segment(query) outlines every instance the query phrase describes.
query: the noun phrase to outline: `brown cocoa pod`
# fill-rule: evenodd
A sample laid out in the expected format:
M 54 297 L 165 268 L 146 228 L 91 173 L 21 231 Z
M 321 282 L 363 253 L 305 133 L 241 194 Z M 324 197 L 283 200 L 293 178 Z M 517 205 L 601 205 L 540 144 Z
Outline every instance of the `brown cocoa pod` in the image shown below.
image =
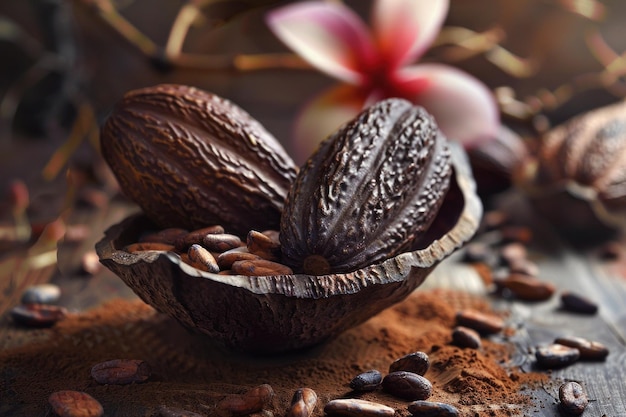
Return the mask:
M 189 86 L 164 84 L 128 92 L 115 107 L 103 126 L 101 133 L 102 154 L 114 173 L 124 193 L 142 208 L 147 215 L 161 227 L 182 227 L 192 230 L 212 224 L 225 224 L 234 233 L 243 235 L 253 228 L 277 229 L 284 200 L 298 169 L 278 141 L 245 111 L 229 101 L 212 94 Z
M 68 390 L 63 390 L 52 393 L 47 400 L 51 406 L 54 413 L 60 417 L 100 417 L 104 415 L 104 411 L 102 406 L 98 401 L 88 394 L 84 392 Z
M 318 275 L 337 272 L 350 272 L 368 265 L 375 264 L 410 249 L 428 229 L 443 201 L 449 187 L 451 174 L 450 153 L 446 140 L 429 114 L 424 110 L 403 99 L 387 99 L 371 106 L 323 142 L 313 156 L 303 166 L 289 192 L 281 219 L 280 237 L 282 246 L 283 261 L 295 271 Z

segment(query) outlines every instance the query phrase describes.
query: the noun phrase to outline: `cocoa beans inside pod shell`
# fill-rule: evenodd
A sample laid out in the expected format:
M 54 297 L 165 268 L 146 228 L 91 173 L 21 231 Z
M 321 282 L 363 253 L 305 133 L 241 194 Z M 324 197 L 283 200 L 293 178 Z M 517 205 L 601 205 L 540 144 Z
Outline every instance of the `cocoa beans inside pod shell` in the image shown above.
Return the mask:
M 283 262 L 297 271 L 315 275 L 351 271 L 376 263 L 411 249 L 414 242 L 428 229 L 447 193 L 451 173 L 450 154 L 447 142 L 432 118 L 425 110 L 402 99 L 388 99 L 371 106 L 324 141 L 300 171 L 288 195 L 281 221 L 280 233 L 282 246 Z
M 180 227 L 192 230 L 213 224 L 226 224 L 233 233 L 244 234 L 254 228 L 277 229 L 284 200 L 298 169 L 277 140 L 246 112 L 226 99 L 189 86 L 165 84 L 132 91 L 126 94 L 109 115 L 101 131 L 102 154 L 118 180 L 124 193 L 142 208 L 147 215 L 161 227 Z

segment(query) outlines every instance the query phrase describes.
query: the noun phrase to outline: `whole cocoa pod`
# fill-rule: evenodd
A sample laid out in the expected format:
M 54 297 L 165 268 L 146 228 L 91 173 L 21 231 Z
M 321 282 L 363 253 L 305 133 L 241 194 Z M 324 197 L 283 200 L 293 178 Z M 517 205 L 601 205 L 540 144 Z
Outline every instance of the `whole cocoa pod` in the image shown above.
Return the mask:
M 212 224 L 225 224 L 233 233 L 244 234 L 253 228 L 270 229 L 278 227 L 283 203 L 289 188 L 297 173 L 297 168 L 277 140 L 246 112 L 227 100 L 192 87 L 165 84 L 132 91 L 126 94 L 109 116 L 101 131 L 102 154 L 118 180 L 124 193 L 142 208 L 147 215 L 161 227 L 181 227 L 193 230 Z
M 324 141 L 300 171 L 288 195 L 281 221 L 280 233 L 282 246 L 283 261 L 297 271 L 315 275 L 351 271 L 379 262 L 410 249 L 412 245 L 429 227 L 443 201 L 449 186 L 451 172 L 450 155 L 446 140 L 431 117 L 425 110 L 402 99 L 388 99 L 373 105 Z

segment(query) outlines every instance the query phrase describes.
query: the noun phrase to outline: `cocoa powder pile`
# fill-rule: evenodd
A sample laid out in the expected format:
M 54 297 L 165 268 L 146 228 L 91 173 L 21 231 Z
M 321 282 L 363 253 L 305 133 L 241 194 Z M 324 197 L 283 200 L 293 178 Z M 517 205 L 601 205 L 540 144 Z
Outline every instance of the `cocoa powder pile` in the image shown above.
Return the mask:
M 483 298 L 449 290 L 416 290 L 409 298 L 330 342 L 305 351 L 273 357 L 256 357 L 225 351 L 204 336 L 192 334 L 139 300 L 116 299 L 87 312 L 74 314 L 49 329 L 29 331 L 29 344 L 6 349 L 0 355 L 0 366 L 2 370 L 0 408 L 4 415 L 43 415 L 51 408 L 46 401 L 51 393 L 60 390 L 85 391 L 103 404 L 106 416 L 155 416 L 161 405 L 188 410 L 205 415 L 215 415 L 215 404 L 226 395 L 242 393 L 255 386 L 268 383 L 276 393 L 269 409 L 276 416 L 285 415 L 295 390 L 302 387 L 312 388 L 319 397 L 313 416 L 323 416 L 323 406 L 330 400 L 343 397 L 361 398 L 391 406 L 401 415 L 408 415 L 407 402 L 379 390 L 358 395 L 352 392 L 347 384 L 358 374 L 375 368 L 385 375 L 392 361 L 409 353 L 421 350 L 429 355 L 431 366 L 425 375 L 433 384 L 433 395 L 429 400 L 449 403 L 457 407 L 463 415 L 484 415 L 499 416 L 522 415 L 532 407 L 532 397 L 523 395 L 524 387 L 534 387 L 546 380 L 542 374 L 527 374 L 506 367 L 510 350 L 507 344 L 483 339 L 480 350 L 451 346 L 451 331 L 455 324 L 455 312 L 466 307 L 489 312 L 488 304 Z M 142 359 L 152 366 L 152 375 L 146 382 L 127 385 L 102 385 L 93 380 L 89 372 L 94 364 L 113 359 Z

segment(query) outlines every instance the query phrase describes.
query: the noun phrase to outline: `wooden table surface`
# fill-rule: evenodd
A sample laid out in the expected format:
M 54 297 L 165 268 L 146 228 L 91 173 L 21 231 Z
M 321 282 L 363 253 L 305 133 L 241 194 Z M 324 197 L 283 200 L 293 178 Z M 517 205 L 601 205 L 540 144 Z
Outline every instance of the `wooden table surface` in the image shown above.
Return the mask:
M 579 362 L 562 369 L 551 371 L 551 382 L 534 392 L 536 407 L 531 411 L 533 416 L 557 416 L 558 388 L 563 381 L 571 380 L 581 382 L 591 401 L 584 415 L 590 417 L 613 416 L 626 416 L 626 274 L 626 259 L 607 260 L 600 257 L 598 247 L 582 249 L 574 247 L 551 230 L 550 225 L 540 220 L 532 226 L 534 238 L 530 247 L 530 258 L 538 264 L 540 278 L 555 284 L 557 292 L 549 301 L 532 303 L 510 300 L 489 296 L 483 283 L 477 274 L 467 274 L 469 266 L 460 262 L 463 251 L 459 251 L 437 268 L 420 289 L 447 287 L 480 294 L 492 300 L 494 308 L 509 312 L 508 324 L 517 330 L 505 339 L 517 347 L 511 363 L 527 371 L 537 371 L 534 356 L 535 347 L 553 342 L 556 336 L 570 335 L 583 337 L 603 343 L 611 350 L 608 359 L 600 362 Z M 0 348 L 9 348 L 28 341 L 27 337 L 22 338 L 8 316 L 7 310 L 19 301 L 19 296 L 24 286 L 36 283 L 51 282 L 61 286 L 63 294 L 60 304 L 72 310 L 84 310 L 116 297 L 136 298 L 120 279 L 104 268 L 92 275 L 86 275 L 81 268 L 82 255 L 93 250 L 94 243 L 101 238 L 104 230 L 137 209 L 123 199 L 116 198 L 99 208 L 75 208 L 66 220 L 68 224 L 89 225 L 89 235 L 79 243 L 60 243 L 57 249 L 40 241 L 30 247 L 4 251 L 0 259 L 0 281 L 3 297 L 0 301 L 3 314 L 0 321 Z M 600 304 L 599 312 L 595 315 L 582 315 L 564 311 L 560 307 L 558 293 L 568 290 L 583 294 Z M 496 407 L 507 407 L 507 404 L 490 404 L 475 409 L 477 413 Z M 621 247 L 626 254 L 626 240 L 621 239 Z M 44 255 L 56 252 L 56 259 Z M 33 264 L 32 259 L 40 259 L 40 265 Z M 513 192 L 513 200 L 520 198 Z

